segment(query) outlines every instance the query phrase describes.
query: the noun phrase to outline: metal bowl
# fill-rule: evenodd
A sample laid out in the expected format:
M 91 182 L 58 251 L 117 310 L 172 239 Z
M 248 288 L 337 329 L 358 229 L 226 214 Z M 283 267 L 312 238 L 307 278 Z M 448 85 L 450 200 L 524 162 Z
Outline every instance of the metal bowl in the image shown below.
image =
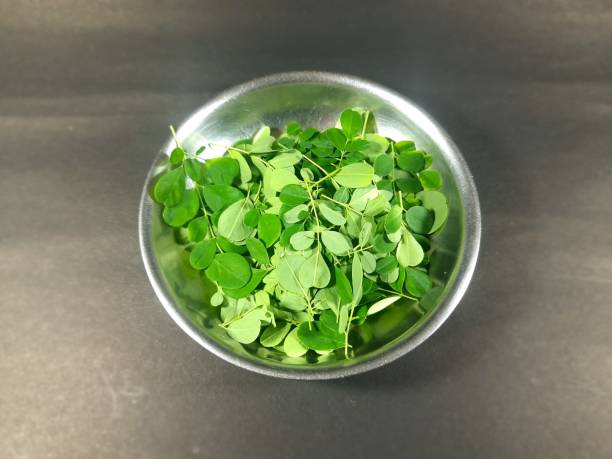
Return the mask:
M 256 344 L 242 345 L 230 339 L 219 325 L 218 310 L 208 304 L 210 289 L 199 273 L 190 268 L 185 252 L 176 241 L 177 233 L 162 223 L 160 207 L 149 196 L 156 177 L 163 169 L 174 144 L 170 138 L 157 157 L 145 181 L 139 212 L 139 230 L 141 251 L 146 271 L 157 296 L 172 319 L 193 339 L 210 351 L 229 362 L 246 369 L 277 377 L 300 379 L 328 379 L 342 377 L 370 370 L 390 362 L 412 350 L 426 339 L 445 321 L 461 299 L 471 279 L 475 266 L 480 243 L 481 221 L 477 192 L 469 170 L 459 150 L 440 126 L 420 108 L 402 96 L 376 84 L 350 76 L 323 72 L 293 72 L 273 75 L 251 81 L 224 92 L 191 115 L 178 129 L 178 138 L 187 149 L 196 150 L 204 141 L 228 145 L 239 139 L 250 137 L 262 124 L 281 129 L 290 121 L 297 120 L 303 125 L 324 128 L 334 125 L 341 111 L 348 107 L 359 106 L 374 111 L 379 133 L 394 139 L 413 139 L 418 146 L 434 156 L 433 167 L 441 173 L 444 181 L 443 190 L 449 201 L 449 217 L 442 231 L 434 239 L 434 253 L 431 259 L 431 274 L 440 286 L 437 298 L 429 301 L 421 311 L 413 306 L 399 303 L 370 318 L 358 331 L 354 357 L 346 359 L 340 353 L 314 358 L 289 358 L 282 353 Z M 224 153 L 207 150 L 208 158 Z

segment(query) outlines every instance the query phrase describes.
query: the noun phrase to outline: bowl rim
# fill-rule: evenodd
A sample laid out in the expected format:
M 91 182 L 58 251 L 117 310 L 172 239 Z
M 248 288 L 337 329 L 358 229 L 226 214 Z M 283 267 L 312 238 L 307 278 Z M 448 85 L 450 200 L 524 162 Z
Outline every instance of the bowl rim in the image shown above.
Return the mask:
M 392 347 L 352 364 L 346 363 L 337 367 L 327 367 L 307 369 L 299 368 L 294 369 L 270 365 L 243 357 L 223 347 L 200 330 L 172 300 L 155 259 L 151 242 L 151 219 L 153 203 L 148 193 L 159 161 L 172 144 L 171 138 L 157 155 L 146 177 L 140 200 L 138 226 L 140 250 L 146 272 L 155 293 L 165 310 L 184 332 L 206 349 L 224 360 L 242 368 L 273 377 L 304 380 L 316 380 L 340 378 L 362 373 L 386 365 L 414 349 L 431 336 L 451 314 L 462 298 L 471 280 L 476 264 L 481 240 L 481 212 L 477 190 L 471 173 L 459 149 L 446 132 L 430 115 L 412 101 L 396 92 L 378 84 L 352 75 L 318 71 L 297 71 L 273 74 L 254 79 L 225 90 L 187 117 L 177 130 L 177 136 L 181 138 L 221 105 L 251 91 L 280 84 L 301 83 L 335 84 L 369 92 L 381 98 L 399 110 L 419 117 L 419 125 L 427 124 L 428 135 L 435 136 L 437 144 L 443 142 L 442 148 L 451 154 L 445 158 L 454 177 L 463 206 L 464 222 L 464 238 L 463 255 L 458 266 L 455 279 L 445 298 L 427 320 L 412 334 Z

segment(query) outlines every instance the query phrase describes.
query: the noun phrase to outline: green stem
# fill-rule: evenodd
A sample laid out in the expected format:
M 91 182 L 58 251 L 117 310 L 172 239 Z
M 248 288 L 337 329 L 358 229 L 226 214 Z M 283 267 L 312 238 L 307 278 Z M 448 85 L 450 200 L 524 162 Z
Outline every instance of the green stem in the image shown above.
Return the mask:
M 327 173 L 326 175 L 316 182 L 314 182 L 314 185 L 317 185 L 321 183 L 326 180 L 331 178 L 333 183 L 337 186 L 337 183 L 333 181 L 333 176 L 334 176 L 340 172 L 340 169 L 337 169 L 330 173 Z
M 391 293 L 397 296 L 398 296 L 415 301 L 419 301 L 418 300 L 417 298 L 406 295 L 399 292 L 378 287 L 378 290 L 381 291 L 388 293 Z
M 362 130 L 360 137 L 363 138 L 365 134 L 365 132 L 367 125 L 368 120 L 370 113 L 369 109 L 365 114 L 363 127 Z
M 249 155 L 247 154 L 252 154 L 252 153 L 246 150 L 231 146 L 229 146 L 222 144 L 216 143 L 212 142 L 214 143 L 209 143 L 209 146 L 212 146 L 221 147 L 227 150 L 232 150 Z
M 262 306 L 260 305 L 256 305 L 249 309 L 245 312 L 235 317 L 228 321 L 224 322 L 219 325 L 223 328 L 226 328 L 234 322 L 244 317 L 251 312 L 256 309 Z
M 308 161 L 320 170 L 325 174 L 328 174 L 328 172 L 318 164 L 306 155 L 302 155 L 302 157 Z
M 173 126 L 171 124 L 169 127 L 172 135 L 177 147 L 182 149 L 184 150 L 178 140 L 177 135 Z
M 347 255 L 348 256 L 355 255 L 353 254 L 363 252 L 375 246 L 371 245 L 366 247 L 361 248 L 358 244 L 357 248 L 353 249 L 353 250 L 348 252 Z

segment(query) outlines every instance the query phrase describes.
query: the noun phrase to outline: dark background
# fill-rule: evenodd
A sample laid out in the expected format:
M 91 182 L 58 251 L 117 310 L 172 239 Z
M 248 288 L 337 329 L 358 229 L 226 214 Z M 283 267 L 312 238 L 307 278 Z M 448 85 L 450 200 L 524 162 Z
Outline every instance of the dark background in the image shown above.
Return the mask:
M 248 1 L 0 1 L 0 458 L 364 457 L 571 458 L 612 457 L 612 4 L 608 1 L 509 1 L 338 2 Z M 166 125 L 178 123 L 217 92 L 242 81 L 273 72 L 301 69 L 340 71 L 371 79 L 407 95 L 431 113 L 448 131 L 465 154 L 479 189 L 483 214 L 483 242 L 475 276 L 460 306 L 442 328 L 420 348 L 385 368 L 342 381 L 302 382 L 271 379 L 229 365 L 193 343 L 167 316 L 150 287 L 141 262 L 137 236 L 137 207 L 142 184 L 153 158 L 168 134 Z

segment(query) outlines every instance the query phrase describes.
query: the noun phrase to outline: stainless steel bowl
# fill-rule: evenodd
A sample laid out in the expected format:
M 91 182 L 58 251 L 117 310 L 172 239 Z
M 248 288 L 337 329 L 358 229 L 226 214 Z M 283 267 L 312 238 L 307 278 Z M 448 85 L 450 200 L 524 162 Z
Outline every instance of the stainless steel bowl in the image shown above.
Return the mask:
M 323 72 L 296 72 L 277 74 L 251 81 L 224 92 L 191 115 L 178 129 L 178 137 L 187 149 L 195 150 L 205 141 L 227 145 L 239 139 L 251 136 L 262 124 L 281 129 L 294 119 L 306 126 L 325 128 L 333 125 L 344 108 L 356 106 L 364 107 L 374 112 L 379 132 L 389 138 L 414 140 L 418 146 L 434 156 L 434 167 L 443 175 L 445 192 L 449 200 L 449 219 L 441 232 L 435 239 L 435 253 L 431 262 L 431 273 L 443 288 L 437 300 L 421 314 L 416 308 L 399 304 L 371 317 L 360 333 L 368 335 L 367 344 L 355 346 L 355 357 L 348 359 L 332 354 L 313 361 L 288 358 L 281 353 L 258 345 L 241 345 L 228 338 L 224 330 L 218 327 L 218 311 L 208 304 L 209 292 L 199 274 L 190 268 L 184 252 L 176 242 L 174 232 L 162 223 L 160 207 L 150 198 L 150 189 L 174 145 L 170 138 L 155 159 L 144 185 L 139 213 L 140 246 L 146 271 L 157 296 L 172 319 L 192 338 L 208 350 L 231 363 L 256 372 L 278 377 L 300 379 L 328 379 L 342 377 L 370 370 L 395 360 L 423 342 L 445 321 L 461 299 L 471 279 L 475 266 L 480 243 L 481 221 L 477 192 L 469 170 L 459 150 L 440 126 L 420 108 L 402 96 L 376 84 L 350 76 Z M 206 150 L 209 157 L 223 153 Z

